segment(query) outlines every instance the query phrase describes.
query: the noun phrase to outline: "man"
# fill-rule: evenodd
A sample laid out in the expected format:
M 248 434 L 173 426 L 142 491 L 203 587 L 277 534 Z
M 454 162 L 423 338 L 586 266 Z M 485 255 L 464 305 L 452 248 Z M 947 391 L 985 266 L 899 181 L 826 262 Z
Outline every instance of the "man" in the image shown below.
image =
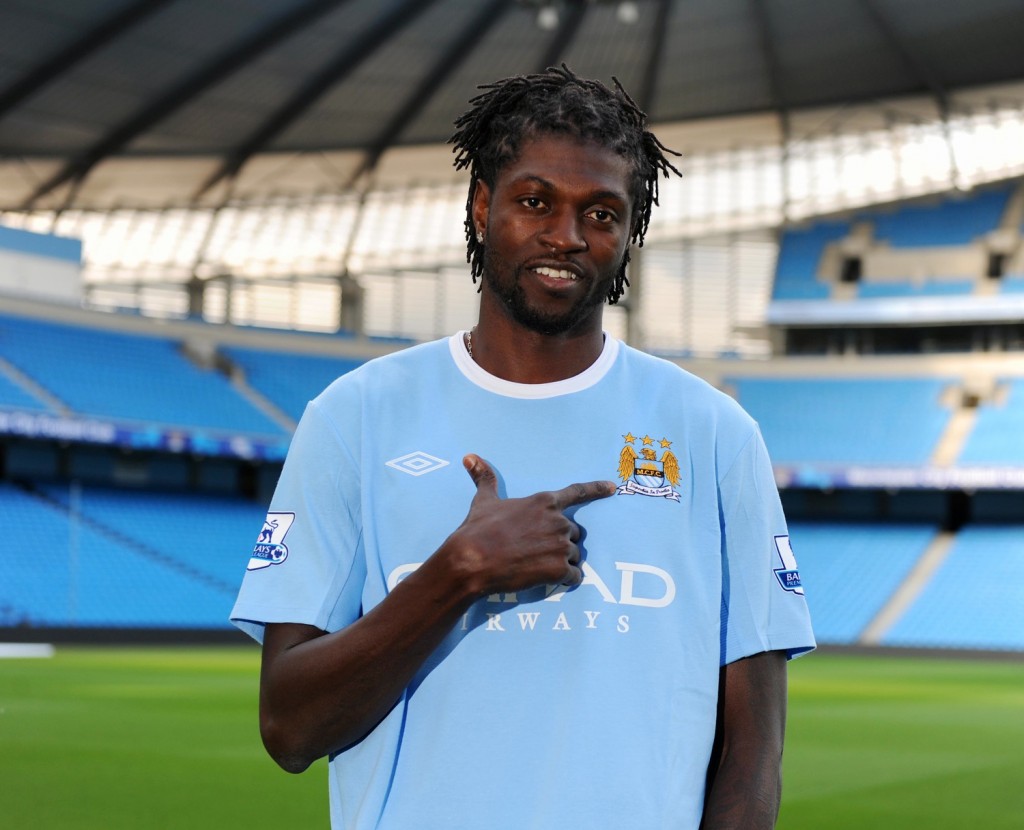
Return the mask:
M 622 296 L 630 241 L 642 244 L 660 175 L 674 169 L 625 92 L 578 78 L 565 68 L 491 84 L 456 123 L 456 166 L 471 168 L 467 217 L 468 259 L 481 282 L 479 321 L 471 331 L 370 362 L 339 379 L 309 405 L 294 438 L 268 518 L 280 522 L 271 544 L 257 544 L 232 619 L 263 642 L 259 723 L 267 750 L 283 768 L 296 772 L 329 755 L 332 827 L 340 828 L 588 828 L 770 828 L 778 812 L 788 658 L 815 645 L 768 460 L 755 424 L 727 397 L 673 365 L 632 350 L 602 333 L 603 302 Z

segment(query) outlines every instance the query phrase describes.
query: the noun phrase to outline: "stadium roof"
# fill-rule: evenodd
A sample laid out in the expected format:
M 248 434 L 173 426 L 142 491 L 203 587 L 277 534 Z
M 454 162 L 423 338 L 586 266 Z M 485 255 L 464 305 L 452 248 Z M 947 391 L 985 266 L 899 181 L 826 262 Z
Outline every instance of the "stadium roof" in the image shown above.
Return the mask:
M 347 187 L 393 147 L 442 143 L 479 83 L 565 61 L 582 76 L 620 79 L 656 123 L 666 123 L 750 113 L 772 113 L 784 133 L 791 113 L 804 108 L 922 94 L 932 99 L 941 116 L 955 91 L 1024 79 L 1024 11 L 1019 0 L 564 0 L 68 0 L 8 0 L 0 5 L 0 209 L 55 208 L 116 205 L 140 176 L 151 200 L 218 204 L 241 177 L 273 179 L 271 172 L 289 156 L 307 159 L 296 180 Z M 159 157 L 161 174 L 153 175 L 152 159 Z

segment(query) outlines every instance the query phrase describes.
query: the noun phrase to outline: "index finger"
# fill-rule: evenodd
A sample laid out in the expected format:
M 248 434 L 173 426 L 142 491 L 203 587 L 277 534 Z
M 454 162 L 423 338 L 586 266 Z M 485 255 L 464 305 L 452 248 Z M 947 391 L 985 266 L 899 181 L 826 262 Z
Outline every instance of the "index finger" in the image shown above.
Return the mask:
M 559 490 L 553 491 L 552 495 L 561 510 L 571 506 L 583 504 L 592 501 L 605 498 L 614 494 L 617 488 L 614 482 L 605 480 L 571 484 Z

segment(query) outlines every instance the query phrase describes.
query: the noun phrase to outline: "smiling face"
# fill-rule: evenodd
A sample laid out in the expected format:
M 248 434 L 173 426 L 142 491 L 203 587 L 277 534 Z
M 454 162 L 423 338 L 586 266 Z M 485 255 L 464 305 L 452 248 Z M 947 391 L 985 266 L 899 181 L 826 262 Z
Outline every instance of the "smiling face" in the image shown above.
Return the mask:
M 484 235 L 482 309 L 499 308 L 517 325 L 539 334 L 552 335 L 600 330 L 603 303 L 627 251 L 632 209 L 630 186 L 632 169 L 627 159 L 600 145 L 557 134 L 540 134 L 523 142 L 517 157 L 499 170 L 492 188 L 480 181 L 473 199 L 474 226 Z

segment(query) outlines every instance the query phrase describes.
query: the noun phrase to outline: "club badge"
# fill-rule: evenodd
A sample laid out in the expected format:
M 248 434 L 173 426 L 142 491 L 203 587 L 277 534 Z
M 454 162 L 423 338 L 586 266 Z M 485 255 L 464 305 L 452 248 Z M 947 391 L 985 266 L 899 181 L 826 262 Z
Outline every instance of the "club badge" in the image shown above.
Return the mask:
M 672 442 L 664 438 L 658 441 L 645 434 L 642 438 L 635 436 L 630 432 L 623 436 L 625 443 L 619 458 L 618 474 L 623 483 L 618 487 L 617 494 L 640 495 L 665 498 L 679 502 L 680 496 L 677 486 L 680 480 L 680 471 L 678 459 L 670 450 Z M 661 458 L 657 458 L 656 442 L 662 451 Z M 637 440 L 642 441 L 638 452 L 635 446 Z

